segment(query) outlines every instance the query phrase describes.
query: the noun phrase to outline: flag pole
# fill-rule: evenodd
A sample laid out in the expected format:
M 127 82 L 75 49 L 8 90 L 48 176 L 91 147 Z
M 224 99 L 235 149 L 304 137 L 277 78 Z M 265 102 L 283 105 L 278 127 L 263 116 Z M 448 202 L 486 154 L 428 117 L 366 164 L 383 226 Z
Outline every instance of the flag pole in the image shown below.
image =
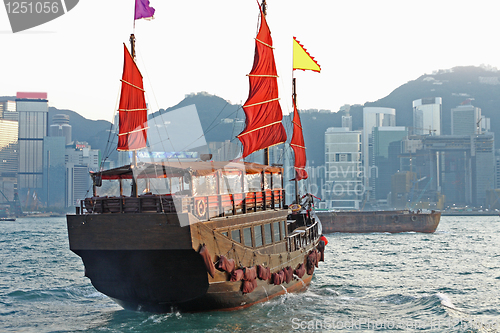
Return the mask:
M 294 108 L 294 112 L 298 112 L 297 104 L 296 83 L 296 79 L 297 78 L 293 77 L 293 70 L 292 73 L 292 96 Z M 294 166 L 295 175 L 294 179 L 295 189 L 295 195 L 296 203 L 299 204 L 300 204 L 299 199 L 298 187 L 297 172 Z

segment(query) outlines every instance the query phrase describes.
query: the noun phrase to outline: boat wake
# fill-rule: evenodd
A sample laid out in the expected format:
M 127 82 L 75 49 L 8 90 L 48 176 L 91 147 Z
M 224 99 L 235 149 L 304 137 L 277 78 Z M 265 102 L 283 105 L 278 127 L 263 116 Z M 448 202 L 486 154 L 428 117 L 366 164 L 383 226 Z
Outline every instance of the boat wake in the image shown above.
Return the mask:
M 440 305 L 445 309 L 451 320 L 448 323 L 453 324 L 453 328 L 457 329 L 464 332 L 500 332 L 500 322 L 496 321 L 488 320 L 475 315 L 469 313 L 456 307 L 451 300 L 446 294 L 442 293 L 438 293 L 434 295 L 440 299 Z

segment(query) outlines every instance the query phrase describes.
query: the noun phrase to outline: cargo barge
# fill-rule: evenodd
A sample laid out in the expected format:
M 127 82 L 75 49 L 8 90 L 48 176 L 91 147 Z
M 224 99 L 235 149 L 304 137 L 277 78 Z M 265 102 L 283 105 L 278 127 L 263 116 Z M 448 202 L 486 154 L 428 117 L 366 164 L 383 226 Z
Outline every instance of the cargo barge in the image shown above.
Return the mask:
M 390 211 L 325 211 L 317 210 L 316 213 L 321 222 L 323 227 L 323 233 L 364 233 L 383 232 L 393 233 L 410 232 L 433 233 L 437 229 L 441 216 L 441 212 L 436 211 L 424 212 L 415 212 L 406 210 Z

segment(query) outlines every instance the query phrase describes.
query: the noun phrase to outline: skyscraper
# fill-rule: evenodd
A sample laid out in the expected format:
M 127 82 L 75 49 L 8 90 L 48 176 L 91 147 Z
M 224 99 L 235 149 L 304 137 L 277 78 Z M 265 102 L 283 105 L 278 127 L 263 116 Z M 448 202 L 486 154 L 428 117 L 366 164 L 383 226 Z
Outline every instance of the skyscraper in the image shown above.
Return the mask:
M 466 104 L 464 105 L 460 105 L 455 108 L 451 109 L 451 135 L 469 135 L 480 134 L 479 131 L 481 127 L 481 109 L 470 104 Z
M 413 101 L 413 134 L 418 135 L 441 135 L 442 109 L 442 97 L 432 97 L 430 98 L 424 98 Z
M 18 122 L 13 120 L 0 119 L 0 190 L 4 194 L 0 196 L 0 203 L 14 200 L 14 189 L 17 182 L 18 160 Z
M 57 114 L 52 117 L 52 125 L 50 125 L 50 137 L 65 137 L 65 144 L 70 144 L 72 140 L 72 128 L 69 124 L 69 115 L 61 114 Z
M 16 102 L 12 100 L 6 100 L 8 101 L 4 101 L 0 102 L 0 118 L 2 118 L 8 120 L 18 120 L 17 116 L 16 107 Z
M 325 191 L 324 198 L 327 202 L 329 208 L 338 209 L 359 209 L 360 202 L 364 193 L 363 181 L 361 177 L 362 173 L 361 164 L 361 131 L 350 131 L 348 127 L 337 128 L 333 127 L 326 130 L 325 137 L 325 150 L 326 182 L 323 188 Z
M 48 128 L 47 118 L 48 116 L 48 108 L 47 93 L 36 93 L 18 92 L 16 97 L 16 106 L 19 122 L 19 130 L 18 134 L 19 146 L 19 157 L 18 188 L 21 202 L 26 202 L 28 191 L 35 199 L 38 192 L 42 192 L 43 182 L 43 138 L 47 136 Z
M 391 176 L 399 170 L 399 164 L 395 164 L 393 160 L 389 157 L 390 151 L 390 147 L 395 144 L 401 146 L 400 142 L 408 136 L 408 131 L 406 127 L 400 126 L 386 126 L 384 127 L 375 127 L 373 130 L 373 158 L 374 164 L 377 168 L 376 172 L 372 178 L 374 186 L 372 190 L 372 195 L 378 200 L 386 200 L 388 195 L 391 190 Z
M 51 137 L 44 137 L 44 187 L 44 191 L 40 195 L 44 203 L 48 207 L 65 207 L 65 171 L 66 173 L 65 164 L 65 156 L 66 138 L 57 136 L 55 137 L 49 136 Z
M 396 126 L 396 110 L 392 108 L 376 107 L 363 107 L 363 143 L 362 152 L 363 154 L 364 184 L 366 192 L 366 196 L 367 200 L 374 199 L 373 195 L 370 195 L 370 191 L 375 187 L 374 179 L 370 180 L 374 169 L 377 170 L 374 164 L 373 145 L 373 129 L 377 127 L 392 126 Z

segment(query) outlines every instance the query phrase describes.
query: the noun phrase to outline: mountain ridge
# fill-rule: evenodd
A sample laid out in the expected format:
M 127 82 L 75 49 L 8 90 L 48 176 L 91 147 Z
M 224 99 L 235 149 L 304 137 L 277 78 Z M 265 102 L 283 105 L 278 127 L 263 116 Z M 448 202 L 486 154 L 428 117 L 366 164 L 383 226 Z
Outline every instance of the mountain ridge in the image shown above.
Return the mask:
M 500 132 L 500 71 L 491 67 L 459 66 L 451 69 L 437 71 L 431 74 L 425 74 L 396 88 L 388 95 L 373 102 L 367 102 L 350 106 L 350 113 L 353 119 L 353 130 L 362 129 L 363 107 L 387 107 L 396 109 L 396 125 L 401 126 L 412 126 L 412 102 L 417 99 L 431 97 L 441 97 L 443 101 L 442 110 L 442 134 L 451 134 L 451 109 L 459 105 L 466 99 L 472 99 L 472 104 L 482 109 L 482 115 L 491 119 L 491 132 Z M 240 104 L 232 104 L 221 97 L 202 92 L 189 94 L 175 106 L 153 112 L 150 116 L 169 111 L 192 104 L 196 105 L 202 126 L 205 133 L 207 142 L 215 141 L 220 142 L 227 140 L 238 141 L 234 137 L 243 129 L 235 126 L 235 122 L 225 122 L 224 119 L 240 120 L 239 126 L 244 118 L 244 113 Z M 319 113 L 317 109 L 300 110 L 309 163 L 316 166 L 324 164 L 324 134 L 327 128 L 341 126 L 341 117 L 344 113 L 339 111 Z M 70 123 L 73 129 L 73 140 L 86 141 L 93 147 L 102 151 L 109 150 L 108 140 L 111 123 L 104 120 L 93 120 L 87 119 L 74 111 L 49 107 L 49 124 L 54 114 L 66 114 L 70 116 Z M 4 100 L 15 97 L 4 96 L 0 97 L 0 101 Z M 284 122 L 289 121 L 289 116 L 284 116 Z M 116 137 L 111 140 L 116 142 Z

